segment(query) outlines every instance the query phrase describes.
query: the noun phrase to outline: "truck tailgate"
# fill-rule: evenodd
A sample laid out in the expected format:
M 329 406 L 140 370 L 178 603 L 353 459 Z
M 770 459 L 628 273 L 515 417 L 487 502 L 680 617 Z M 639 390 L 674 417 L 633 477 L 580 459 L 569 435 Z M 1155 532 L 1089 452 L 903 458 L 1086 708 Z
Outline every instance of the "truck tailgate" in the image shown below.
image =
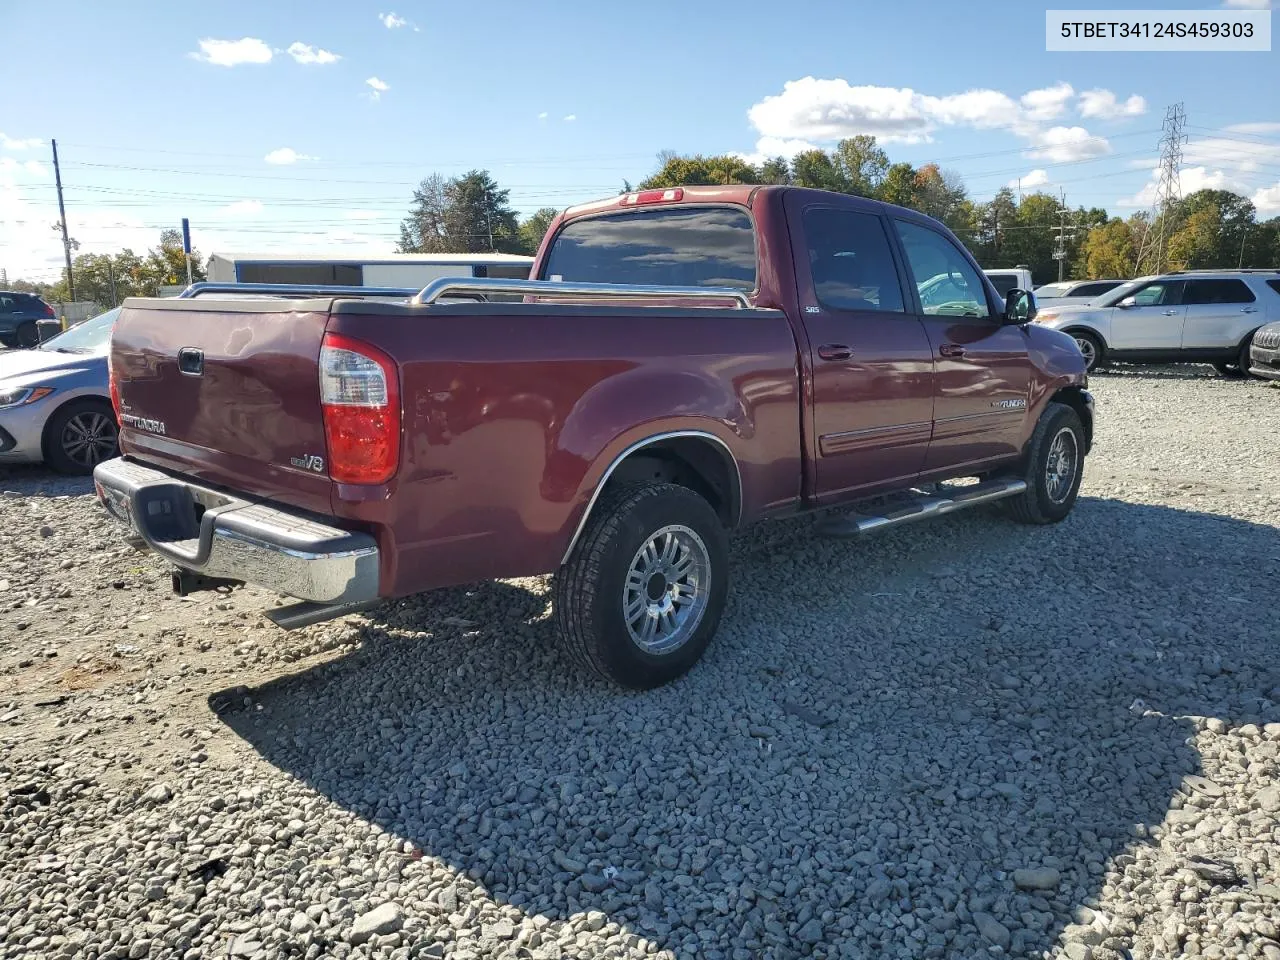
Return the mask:
M 119 393 L 122 451 L 211 483 L 314 510 L 328 511 L 332 485 L 326 471 L 326 442 L 317 370 L 331 300 L 131 300 L 123 309 L 112 336 L 111 362 Z

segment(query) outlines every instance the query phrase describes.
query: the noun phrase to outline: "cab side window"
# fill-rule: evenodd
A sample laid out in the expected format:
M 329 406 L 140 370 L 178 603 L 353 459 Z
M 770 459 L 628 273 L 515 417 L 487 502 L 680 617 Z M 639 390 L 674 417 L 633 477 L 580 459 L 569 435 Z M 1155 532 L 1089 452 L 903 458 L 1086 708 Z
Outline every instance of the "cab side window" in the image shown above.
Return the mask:
M 824 307 L 833 310 L 905 313 L 904 298 L 882 221 L 878 216 L 833 208 L 809 207 L 802 216 L 815 295 Z
M 907 221 L 897 220 L 896 225 L 903 242 L 911 272 L 918 289 L 924 313 L 934 315 L 989 318 L 991 314 L 984 285 L 977 272 L 951 240 L 930 229 Z

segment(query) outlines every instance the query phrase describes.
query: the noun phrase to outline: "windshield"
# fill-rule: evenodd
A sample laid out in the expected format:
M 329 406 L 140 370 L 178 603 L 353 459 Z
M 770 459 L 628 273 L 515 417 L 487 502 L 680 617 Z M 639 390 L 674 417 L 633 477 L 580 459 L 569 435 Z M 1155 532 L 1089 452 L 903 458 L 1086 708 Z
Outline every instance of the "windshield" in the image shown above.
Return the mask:
M 108 347 L 110 333 L 121 308 L 117 307 L 104 313 L 89 319 L 40 344 L 39 349 L 46 351 L 81 354 L 106 354 Z
M 1143 277 L 1124 283 L 1108 292 L 1094 301 L 1094 306 L 1112 306 L 1129 295 L 1140 286 L 1151 281 L 1154 277 Z

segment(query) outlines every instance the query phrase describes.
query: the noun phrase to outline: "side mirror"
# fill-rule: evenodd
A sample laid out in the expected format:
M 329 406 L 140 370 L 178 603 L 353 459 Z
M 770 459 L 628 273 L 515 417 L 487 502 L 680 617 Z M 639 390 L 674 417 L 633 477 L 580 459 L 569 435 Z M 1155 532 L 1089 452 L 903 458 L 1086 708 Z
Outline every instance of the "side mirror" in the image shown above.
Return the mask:
M 1032 321 L 1037 314 L 1037 308 L 1034 293 L 1030 291 L 1014 288 L 1009 291 L 1005 298 L 1004 324 L 1019 325 Z
M 1117 307 L 1121 309 L 1129 309 L 1136 306 L 1136 300 L 1132 295 L 1123 299 L 1116 304 Z

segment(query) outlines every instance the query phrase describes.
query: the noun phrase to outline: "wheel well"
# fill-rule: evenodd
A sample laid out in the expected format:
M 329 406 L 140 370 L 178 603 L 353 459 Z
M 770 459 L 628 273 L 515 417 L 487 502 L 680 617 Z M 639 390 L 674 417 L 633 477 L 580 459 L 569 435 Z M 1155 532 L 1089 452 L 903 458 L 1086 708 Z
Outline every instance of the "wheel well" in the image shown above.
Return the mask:
M 1091 328 L 1082 326 L 1074 326 L 1072 327 L 1063 328 L 1062 332 L 1071 335 L 1079 333 L 1086 334 L 1097 341 L 1105 349 L 1107 345 L 1104 337 L 1097 331 Z
M 1056 402 L 1069 406 L 1077 413 L 1083 425 L 1085 434 L 1085 450 L 1086 454 L 1091 450 L 1093 435 L 1093 419 L 1080 387 L 1073 386 L 1063 388 L 1056 392 L 1051 399 Z
M 42 452 L 46 456 L 51 438 L 50 429 L 56 417 L 68 407 L 76 404 L 102 406 L 109 412 L 113 420 L 117 419 L 109 398 L 96 395 L 81 395 L 64 401 L 47 416 L 41 432 L 41 446 Z
M 663 439 L 641 447 L 628 455 L 614 467 L 605 484 L 606 491 L 621 485 L 641 483 L 673 483 L 687 488 L 699 494 L 713 507 L 726 527 L 736 526 L 741 509 L 738 471 L 731 455 L 720 443 L 697 436 L 680 436 Z

